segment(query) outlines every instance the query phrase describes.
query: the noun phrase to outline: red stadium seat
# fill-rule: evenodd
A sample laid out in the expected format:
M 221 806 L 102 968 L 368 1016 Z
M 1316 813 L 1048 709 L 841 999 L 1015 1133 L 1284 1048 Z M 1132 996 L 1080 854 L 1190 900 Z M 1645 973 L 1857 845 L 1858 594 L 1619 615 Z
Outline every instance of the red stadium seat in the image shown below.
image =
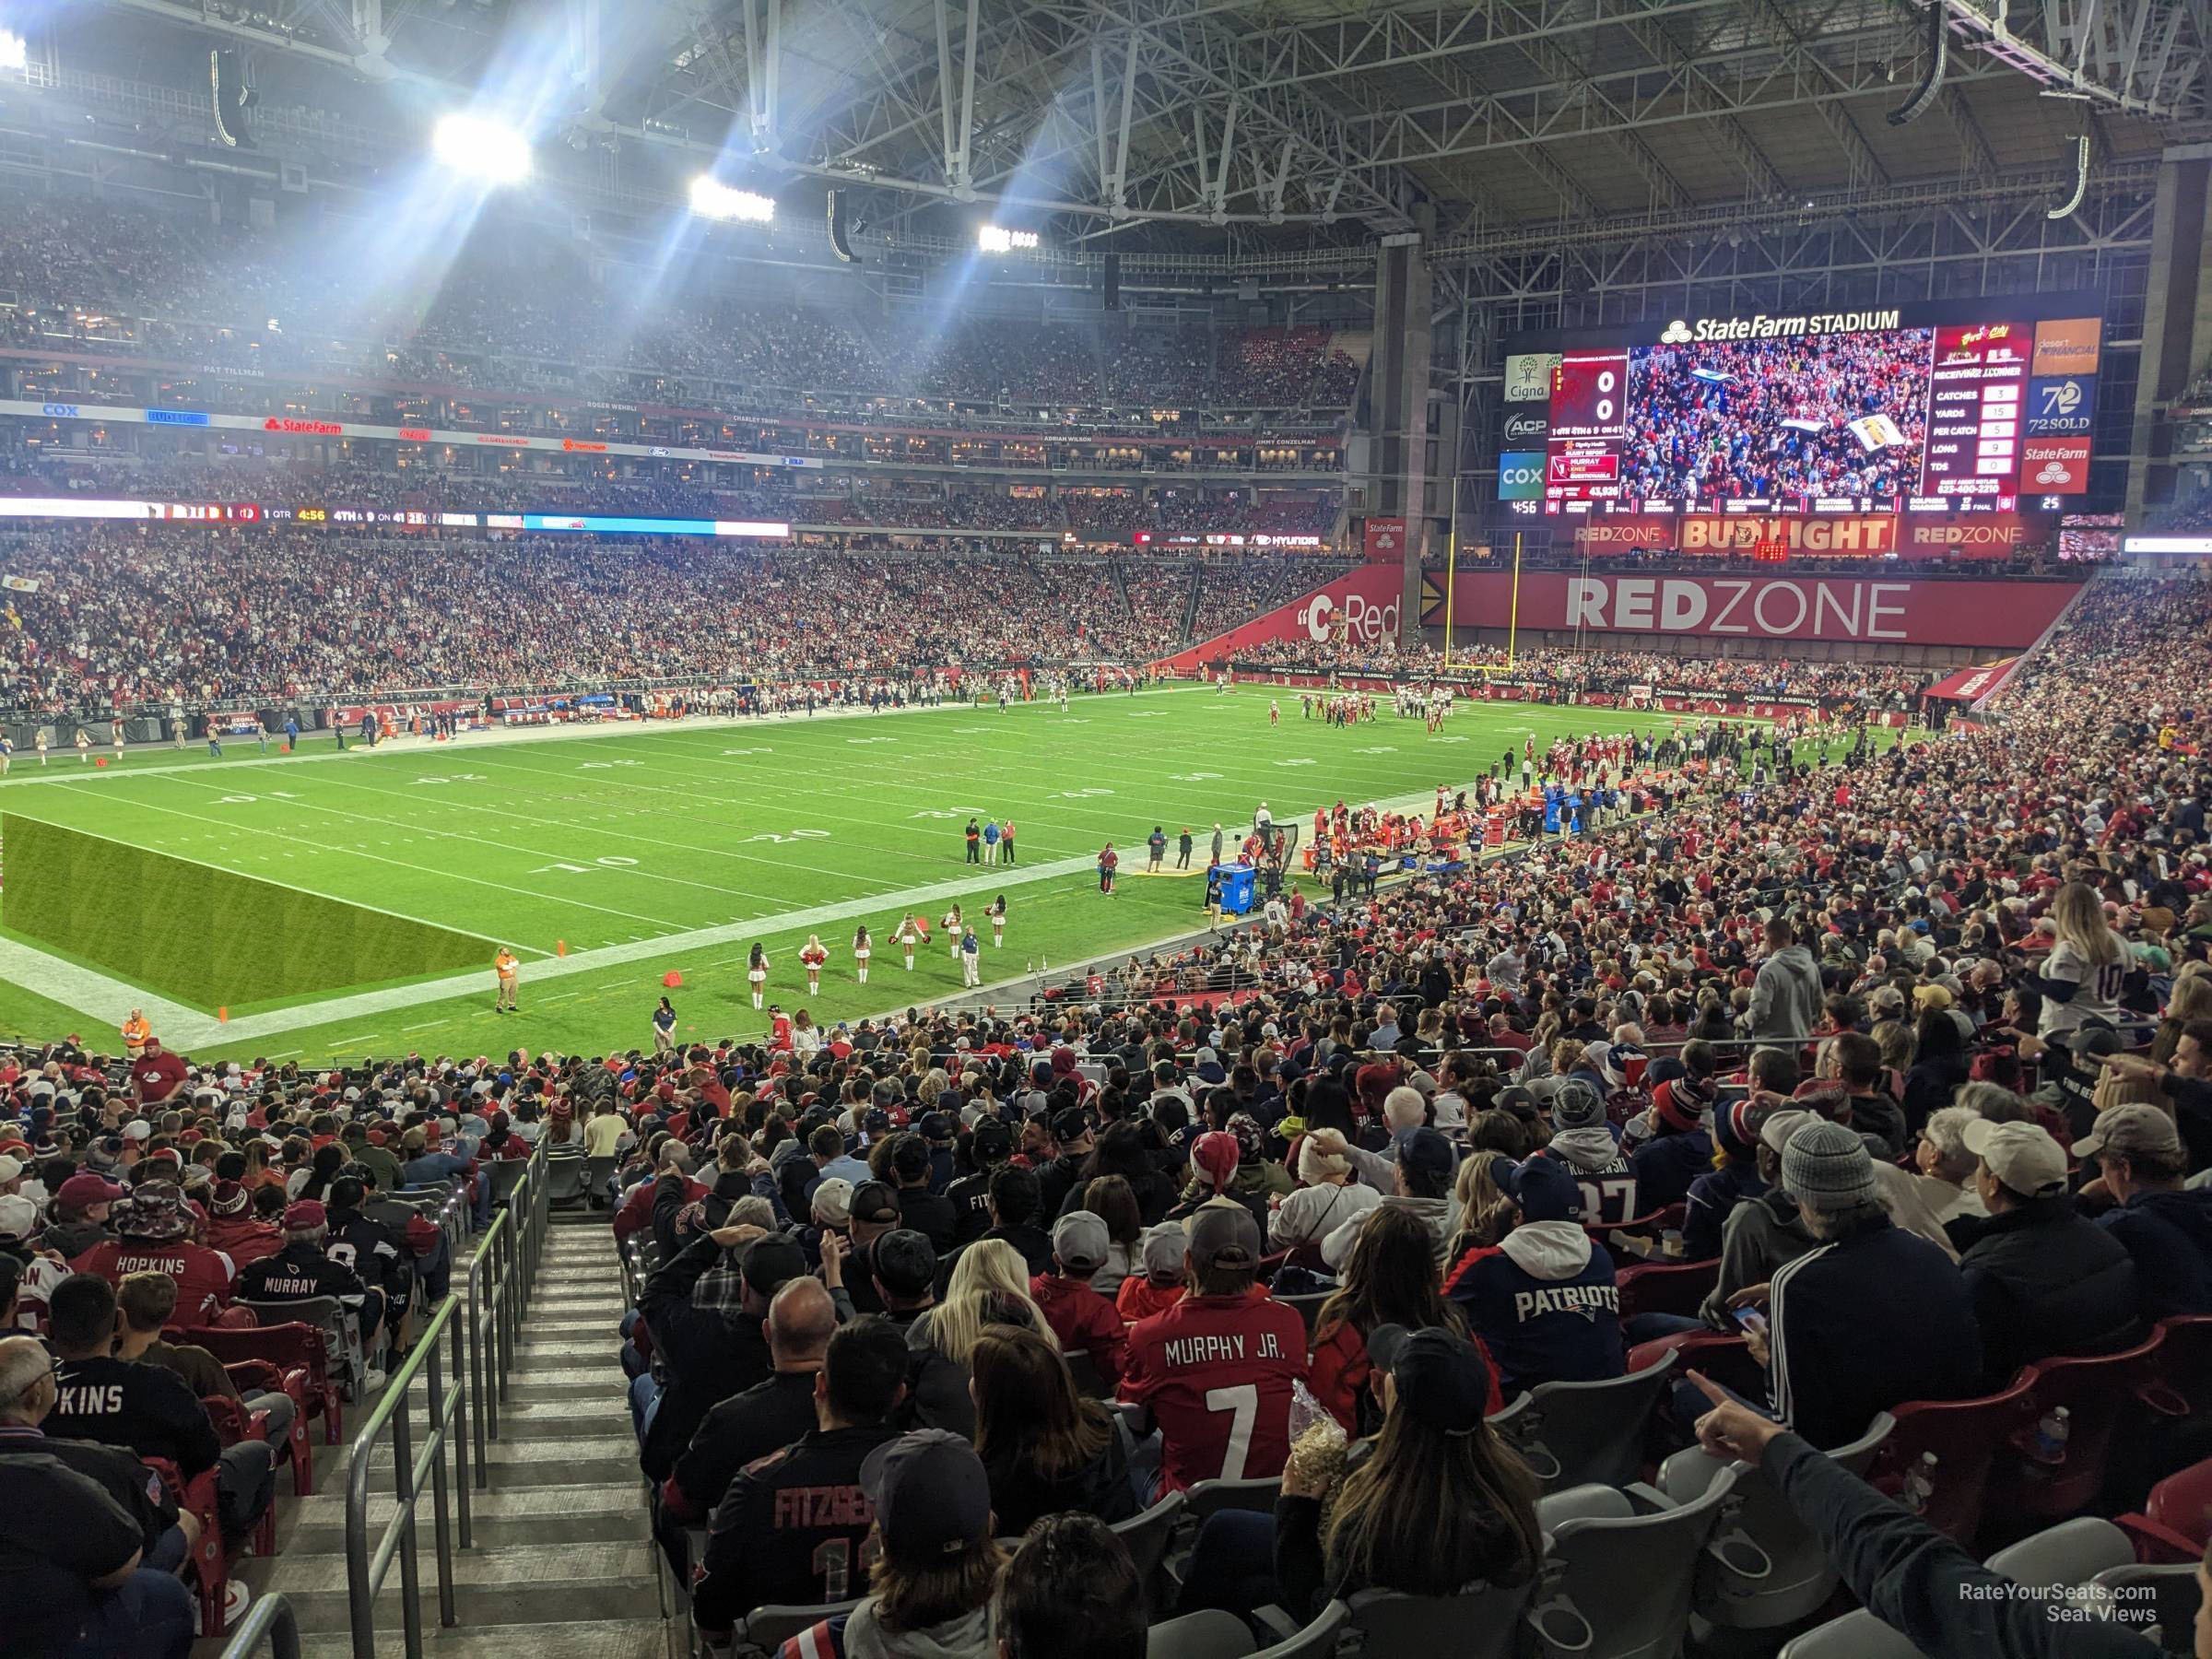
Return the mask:
M 2163 1415 L 2212 1421 L 2212 1314 L 2175 1316 L 2161 1322 L 2157 1328 L 2163 1337 L 2158 1351 L 2152 1403 Z
M 323 1420 L 325 1443 L 337 1444 L 343 1441 L 343 1404 L 338 1381 L 331 1366 L 324 1333 L 314 1326 L 297 1323 L 244 1329 L 194 1327 L 180 1333 L 180 1339 L 206 1348 L 224 1363 L 261 1360 L 276 1367 L 287 1380 L 287 1393 L 292 1392 L 293 1373 L 299 1373 L 298 1417 L 303 1443 L 305 1420 L 312 1415 Z
M 2130 1535 L 2138 1561 L 2149 1564 L 2194 1563 L 2202 1559 L 2212 1537 L 2212 1458 L 2168 1477 L 2153 1488 L 2145 1512 L 2118 1516 L 2117 1524 Z
M 2070 1517 L 2092 1502 L 2104 1487 L 2114 1437 L 2124 1419 L 2147 1407 L 2163 1414 L 2155 1384 L 2163 1329 L 2135 1347 L 2108 1356 L 2051 1359 L 2023 1370 L 2030 1390 L 2027 1420 L 2012 1433 L 2010 1453 L 2000 1457 L 1991 1491 L 1993 1512 L 2003 1515 L 2007 1523 L 2049 1523 Z M 2069 1432 L 2062 1455 L 2054 1461 L 2045 1461 L 2034 1451 L 2038 1421 L 2061 1406 L 2069 1413 Z
M 1933 1490 L 1921 1507 L 1922 1517 L 1932 1526 L 1970 1548 L 1980 1527 L 1994 1465 L 2016 1430 L 2032 1422 L 2030 1382 L 2025 1376 L 1999 1394 L 1965 1400 L 1904 1403 L 1891 1408 L 1896 1424 L 1867 1478 L 1891 1496 L 1901 1495 L 1907 1475 L 1921 1468 L 1924 1454 L 1933 1453 L 1937 1460 L 1931 1476 Z
M 1667 1352 L 1676 1355 L 1677 1377 L 1695 1370 L 1748 1400 L 1763 1400 L 1767 1385 L 1763 1371 L 1750 1356 L 1747 1344 L 1741 1335 L 1703 1330 L 1681 1333 L 1636 1345 L 1626 1356 L 1626 1370 L 1633 1373 L 1659 1362 Z
M 1655 1312 L 1694 1317 L 1702 1302 L 1718 1282 L 1719 1259 L 1686 1264 L 1657 1262 L 1635 1264 L 1622 1267 L 1616 1276 L 1620 1317 L 1624 1322 L 1637 1314 Z
M 216 1471 L 211 1467 L 186 1482 L 174 1464 L 168 1459 L 148 1457 L 140 1461 L 158 1474 L 180 1512 L 193 1514 L 201 1530 L 191 1559 L 201 1611 L 202 1637 L 219 1638 L 227 1633 L 226 1602 L 231 1563 L 220 1524 Z
M 226 1448 L 263 1439 L 268 1416 L 265 1411 L 248 1411 L 226 1396 L 204 1396 L 201 1402 L 216 1429 L 220 1444 Z M 266 1558 L 276 1553 L 274 1503 L 257 1518 L 253 1539 L 254 1554 Z

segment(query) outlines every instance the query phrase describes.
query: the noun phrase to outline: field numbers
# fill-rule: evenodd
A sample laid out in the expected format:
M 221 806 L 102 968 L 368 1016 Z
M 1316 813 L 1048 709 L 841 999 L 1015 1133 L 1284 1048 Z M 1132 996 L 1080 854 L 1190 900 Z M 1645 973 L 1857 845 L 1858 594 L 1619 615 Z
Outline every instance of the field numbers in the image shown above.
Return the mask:
M 1112 796 L 1115 792 L 1110 788 L 1097 787 L 1087 787 L 1082 789 L 1058 792 L 1057 798 L 1071 799 L 1081 799 Z
M 1224 775 L 1217 772 L 1206 771 L 1196 771 L 1188 772 L 1170 775 L 1171 781 L 1190 782 L 1194 782 L 1220 780 Z
M 759 746 L 754 747 L 724 748 L 722 752 L 724 757 L 745 757 L 770 754 L 773 752 L 772 746 Z
M 978 815 L 986 809 L 973 806 L 958 806 L 946 809 L 924 809 L 912 814 L 912 819 L 956 820 L 963 817 Z
M 1128 718 L 1159 718 L 1167 716 L 1168 711 L 1143 711 L 1134 712 L 1128 714 Z
M 1279 767 L 1309 767 L 1316 765 L 1317 761 L 1312 758 L 1287 758 L 1277 759 L 1273 763 Z
M 594 865 L 583 865 L 563 862 L 559 862 L 540 866 L 529 872 L 534 874 L 556 871 L 577 874 L 592 873 Z M 638 859 L 618 855 L 610 855 L 594 859 L 594 865 L 612 868 L 629 868 L 638 866 Z
M 636 767 L 644 763 L 635 759 L 622 759 L 606 760 L 587 760 L 580 763 L 580 769 L 586 770 L 607 769 L 618 767 Z
M 1366 755 L 1381 755 L 1397 752 L 1395 745 L 1377 745 L 1359 748 L 1355 752 Z
M 847 738 L 847 742 L 852 745 L 869 745 L 896 744 L 900 740 L 895 736 L 884 735 L 870 735 Z
M 441 785 L 450 783 L 479 782 L 488 781 L 485 775 L 469 772 L 420 776 L 414 781 L 418 784 Z
M 1446 744 L 1463 744 L 1470 740 L 1464 735 L 1439 735 L 1430 740 L 1434 743 Z
M 253 804 L 259 798 L 252 794 L 225 794 L 219 798 L 219 804 Z
M 828 839 L 830 832 L 813 829 L 801 829 L 783 833 L 774 832 L 760 832 L 746 838 L 748 842 L 765 841 L 773 844 L 784 844 L 804 840 Z

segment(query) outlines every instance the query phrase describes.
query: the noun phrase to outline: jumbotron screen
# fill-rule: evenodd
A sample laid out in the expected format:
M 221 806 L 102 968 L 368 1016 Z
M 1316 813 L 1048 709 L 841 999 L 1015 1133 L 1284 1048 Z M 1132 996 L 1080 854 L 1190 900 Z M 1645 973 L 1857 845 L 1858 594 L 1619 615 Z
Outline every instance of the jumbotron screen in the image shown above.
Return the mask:
M 2101 334 L 2091 296 L 2030 296 L 1973 301 L 1970 316 L 1955 302 L 1801 314 L 1677 318 L 1559 342 L 1559 349 L 1508 355 L 1500 498 L 1636 511 L 1767 507 L 1819 512 L 1940 510 L 1970 505 L 2011 508 L 2018 495 L 2071 495 L 2086 491 Z

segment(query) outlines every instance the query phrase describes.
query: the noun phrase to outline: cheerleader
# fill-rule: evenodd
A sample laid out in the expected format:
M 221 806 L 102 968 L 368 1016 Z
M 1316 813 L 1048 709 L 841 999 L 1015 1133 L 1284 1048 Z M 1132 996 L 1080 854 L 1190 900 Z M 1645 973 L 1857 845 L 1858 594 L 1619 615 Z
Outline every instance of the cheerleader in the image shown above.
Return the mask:
M 820 974 L 828 955 L 816 935 L 810 935 L 800 954 L 807 982 L 810 996 L 818 997 L 820 990 Z
M 950 955 L 955 964 L 959 964 L 960 954 L 960 936 L 964 930 L 963 913 L 959 903 L 955 902 L 943 919 L 942 924 L 948 941 Z
M 747 973 L 753 1007 L 758 1011 L 765 1008 L 764 990 L 769 965 L 769 959 L 763 947 L 757 942 L 750 947 Z
M 921 935 L 912 917 L 909 914 L 903 917 L 894 936 L 903 950 L 905 970 L 910 972 L 913 970 L 916 945 Z
M 986 911 L 992 927 L 994 947 L 1003 947 L 1006 913 L 1006 897 L 1002 893 L 995 898 Z
M 855 961 L 857 983 L 865 984 L 868 982 L 870 959 L 872 954 L 872 945 L 869 931 L 863 923 L 857 926 L 853 942 L 853 954 Z

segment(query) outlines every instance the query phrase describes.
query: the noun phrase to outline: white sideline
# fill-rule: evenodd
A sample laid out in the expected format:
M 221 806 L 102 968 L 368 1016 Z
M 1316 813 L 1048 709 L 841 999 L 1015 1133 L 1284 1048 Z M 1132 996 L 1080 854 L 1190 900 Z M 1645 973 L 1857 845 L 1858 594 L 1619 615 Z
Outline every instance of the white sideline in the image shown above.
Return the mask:
M 117 1027 L 134 1007 L 143 1008 L 169 1047 L 185 1050 L 220 1041 L 249 1041 L 293 1030 L 371 1016 L 459 996 L 493 994 L 490 969 L 335 997 L 222 1022 L 14 939 L 0 937 L 0 977 Z M 586 949 L 529 965 L 524 991 L 550 980 L 715 946 L 741 943 L 780 933 L 813 931 L 840 921 L 881 915 L 877 965 L 892 969 L 888 934 L 900 912 L 926 912 L 940 901 L 1095 870 L 1094 858 L 1084 855 L 1031 865 L 989 865 L 986 873 L 806 909 Z

